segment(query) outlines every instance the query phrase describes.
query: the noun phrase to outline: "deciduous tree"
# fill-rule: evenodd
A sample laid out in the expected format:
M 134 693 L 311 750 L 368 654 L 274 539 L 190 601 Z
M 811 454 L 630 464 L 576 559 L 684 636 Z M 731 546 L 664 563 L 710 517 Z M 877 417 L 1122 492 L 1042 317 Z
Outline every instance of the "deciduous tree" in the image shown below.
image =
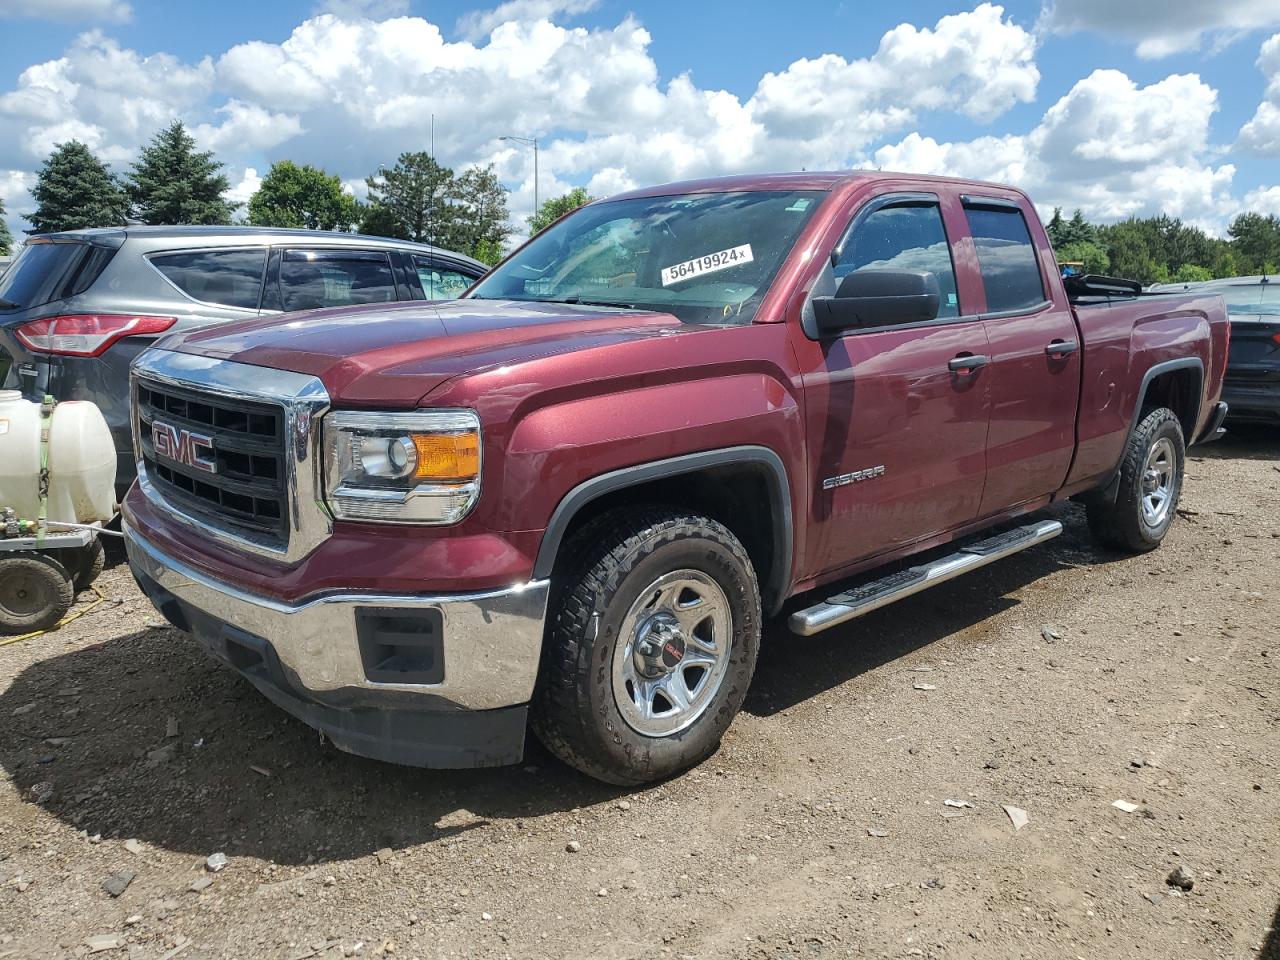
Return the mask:
M 259 188 L 249 200 L 249 223 L 256 225 L 350 232 L 361 217 L 355 198 L 343 191 L 340 179 L 310 165 L 300 166 L 289 160 L 274 162 Z
M 544 201 L 534 215 L 527 218 L 531 233 L 535 233 L 543 229 L 562 216 L 594 200 L 584 188 L 576 187 L 568 193 L 561 196 Z

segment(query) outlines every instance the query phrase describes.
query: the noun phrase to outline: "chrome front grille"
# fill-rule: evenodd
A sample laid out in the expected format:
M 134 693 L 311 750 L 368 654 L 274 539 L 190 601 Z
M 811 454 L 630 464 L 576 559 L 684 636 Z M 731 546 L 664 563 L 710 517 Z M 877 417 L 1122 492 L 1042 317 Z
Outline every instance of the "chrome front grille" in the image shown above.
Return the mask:
M 310 552 L 330 531 L 330 521 L 321 499 L 319 423 L 328 406 L 328 395 L 318 379 L 305 375 L 151 348 L 134 362 L 132 390 L 134 436 L 140 487 L 146 496 L 180 521 L 232 547 L 292 562 Z
M 206 522 L 224 524 L 230 529 L 255 534 L 283 549 L 288 540 L 283 431 L 284 410 L 280 405 L 215 396 L 139 378 L 135 384 L 140 455 L 157 490 Z M 157 442 L 156 425 L 182 436 L 208 438 L 210 450 L 192 464 L 177 456 L 174 443 Z M 194 449 L 188 439 L 186 450 Z

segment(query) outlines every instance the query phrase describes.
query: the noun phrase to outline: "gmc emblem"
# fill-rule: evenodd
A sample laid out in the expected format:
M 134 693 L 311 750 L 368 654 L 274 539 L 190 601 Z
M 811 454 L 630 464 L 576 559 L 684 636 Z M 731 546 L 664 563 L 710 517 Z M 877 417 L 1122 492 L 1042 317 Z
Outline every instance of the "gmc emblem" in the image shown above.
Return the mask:
M 211 437 L 175 427 L 160 421 L 152 421 L 152 442 L 156 454 L 176 462 L 207 473 L 216 473 L 216 466 L 213 455 L 213 445 Z

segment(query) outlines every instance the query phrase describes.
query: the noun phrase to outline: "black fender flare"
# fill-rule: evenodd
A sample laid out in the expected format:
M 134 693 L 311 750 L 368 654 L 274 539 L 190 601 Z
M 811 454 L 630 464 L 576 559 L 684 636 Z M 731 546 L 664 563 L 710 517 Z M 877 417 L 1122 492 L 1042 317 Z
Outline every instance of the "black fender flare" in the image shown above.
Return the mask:
M 653 481 L 699 472 L 708 468 L 749 465 L 759 470 L 767 485 L 770 496 L 773 552 L 769 581 L 760 585 L 767 612 L 773 614 L 781 607 L 790 581 L 794 535 L 789 477 L 782 459 L 772 449 L 762 446 L 745 445 L 693 453 L 618 469 L 586 480 L 569 491 L 561 500 L 553 512 L 543 536 L 533 570 L 533 580 L 550 578 L 563 538 L 575 516 L 591 502 L 607 494 Z
M 1154 365 L 1145 372 L 1135 398 L 1134 408 L 1131 416 L 1129 429 L 1125 439 L 1126 446 L 1138 424 L 1150 384 L 1156 377 L 1172 371 L 1186 369 L 1194 370 L 1199 376 L 1199 388 L 1186 439 L 1187 447 L 1191 446 L 1195 441 L 1194 433 L 1204 395 L 1204 365 L 1200 357 L 1186 357 L 1161 362 Z M 1103 502 L 1114 503 L 1118 495 L 1121 472 L 1119 462 L 1112 475 L 1106 484 L 1096 490 L 1096 496 Z M 1121 463 L 1125 454 L 1122 447 Z

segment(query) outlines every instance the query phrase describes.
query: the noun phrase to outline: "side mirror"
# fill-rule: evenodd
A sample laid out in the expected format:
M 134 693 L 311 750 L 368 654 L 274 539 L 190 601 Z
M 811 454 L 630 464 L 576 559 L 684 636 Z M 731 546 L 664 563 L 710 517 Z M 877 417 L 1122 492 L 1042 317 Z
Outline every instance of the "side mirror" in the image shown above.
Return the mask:
M 817 297 L 812 300 L 819 333 L 823 335 L 837 335 L 850 328 L 888 326 L 929 321 L 937 318 L 942 297 L 936 276 L 933 272 L 865 269 L 845 275 L 833 297 Z

